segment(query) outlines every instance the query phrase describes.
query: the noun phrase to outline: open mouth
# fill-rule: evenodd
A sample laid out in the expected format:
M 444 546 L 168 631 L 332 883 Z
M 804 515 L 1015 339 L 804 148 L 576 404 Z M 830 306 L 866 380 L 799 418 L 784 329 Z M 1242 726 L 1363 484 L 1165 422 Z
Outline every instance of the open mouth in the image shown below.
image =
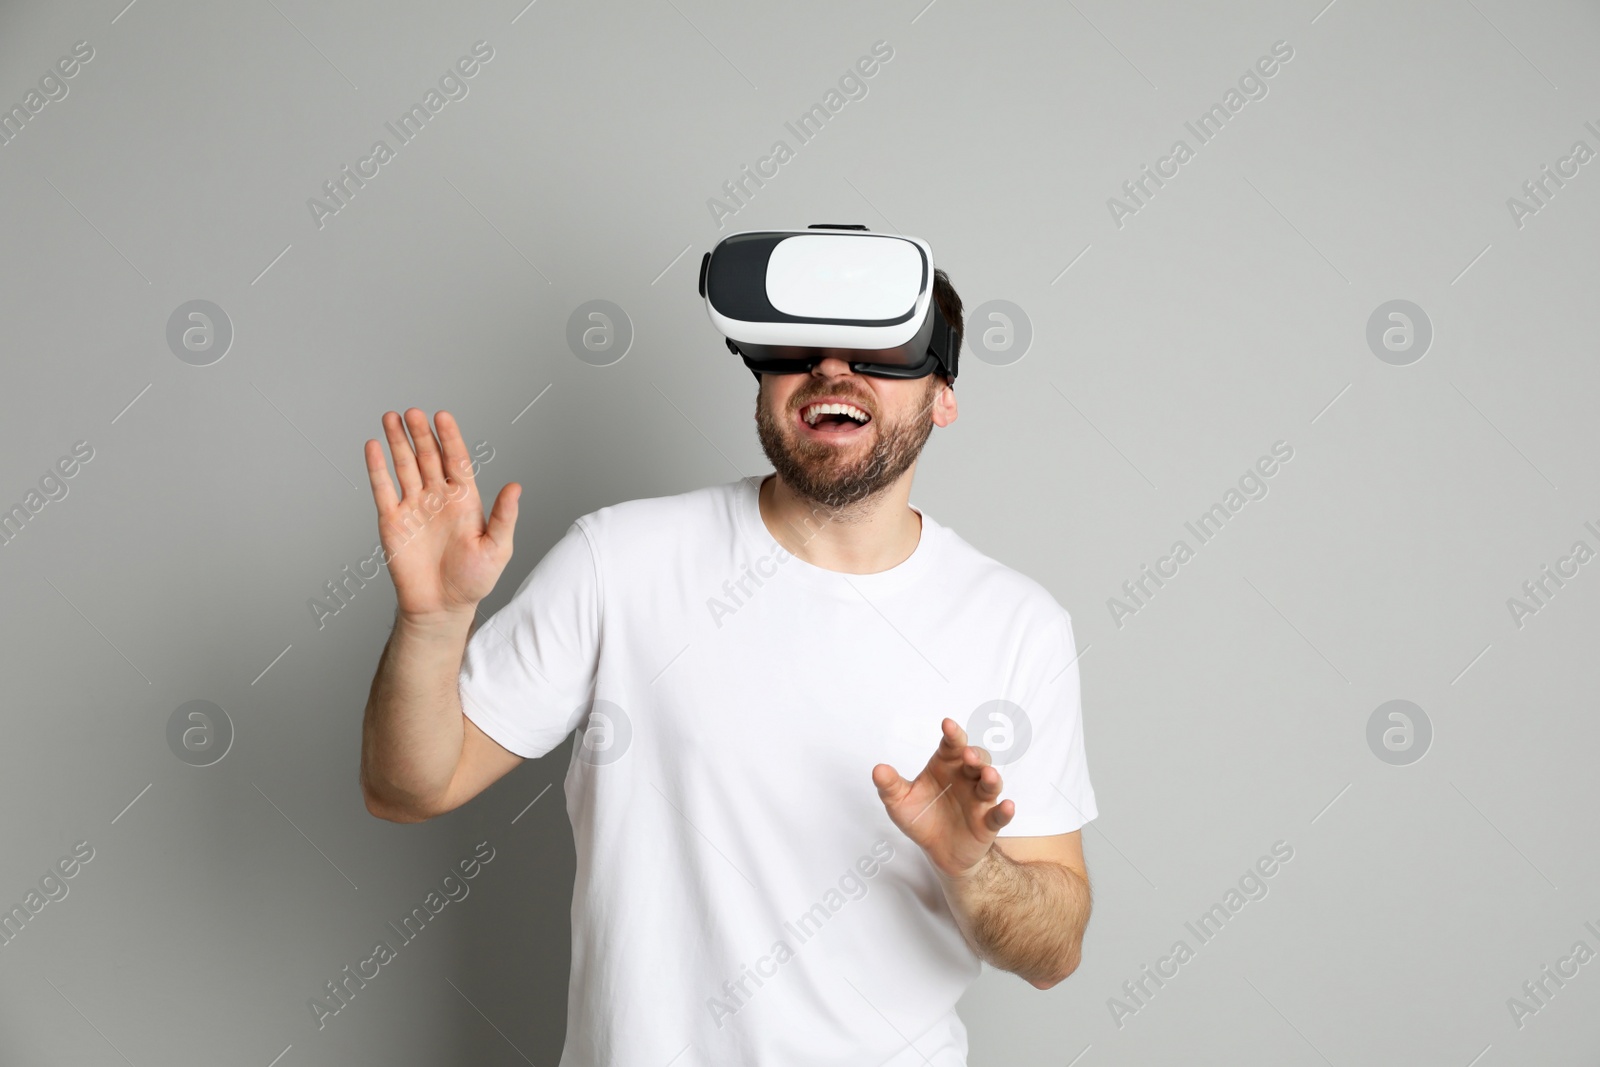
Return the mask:
M 814 433 L 823 436 L 833 436 L 848 435 L 871 422 L 871 416 L 861 408 L 848 402 L 829 401 L 810 403 L 800 407 L 799 420 Z

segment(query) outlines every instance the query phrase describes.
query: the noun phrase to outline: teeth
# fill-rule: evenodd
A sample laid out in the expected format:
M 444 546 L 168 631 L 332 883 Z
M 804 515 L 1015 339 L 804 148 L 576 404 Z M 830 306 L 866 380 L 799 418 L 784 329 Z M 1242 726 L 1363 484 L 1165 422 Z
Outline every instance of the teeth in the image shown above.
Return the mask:
M 869 416 L 863 411 L 854 405 L 843 403 L 824 403 L 810 406 L 805 415 L 807 423 L 814 426 L 820 417 L 827 414 L 843 414 L 863 424 L 869 420 Z

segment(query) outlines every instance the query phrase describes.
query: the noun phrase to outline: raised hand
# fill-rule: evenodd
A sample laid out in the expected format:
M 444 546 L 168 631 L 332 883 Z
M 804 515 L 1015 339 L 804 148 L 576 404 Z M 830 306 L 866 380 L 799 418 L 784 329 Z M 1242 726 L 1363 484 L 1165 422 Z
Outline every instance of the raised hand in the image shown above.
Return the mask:
M 943 737 L 936 751 L 915 781 L 907 781 L 889 764 L 877 764 L 871 774 L 885 808 L 897 827 L 923 849 L 938 870 L 948 878 L 962 878 L 972 872 L 988 853 L 998 833 L 1014 816 L 1015 806 L 1013 801 L 996 802 L 1004 783 L 985 749 L 967 744 L 967 734 L 953 719 L 942 720 Z
M 453 417 L 443 410 L 436 413 L 437 440 L 422 409 L 407 409 L 403 427 L 400 414 L 385 412 L 383 421 L 402 495 L 397 497 L 387 472 L 381 443 L 368 439 L 363 449 L 379 520 L 379 532 L 401 615 L 415 622 L 470 617 L 478 604 L 491 591 L 511 557 L 521 486 L 511 482 L 501 490 L 486 524 L 465 441 Z

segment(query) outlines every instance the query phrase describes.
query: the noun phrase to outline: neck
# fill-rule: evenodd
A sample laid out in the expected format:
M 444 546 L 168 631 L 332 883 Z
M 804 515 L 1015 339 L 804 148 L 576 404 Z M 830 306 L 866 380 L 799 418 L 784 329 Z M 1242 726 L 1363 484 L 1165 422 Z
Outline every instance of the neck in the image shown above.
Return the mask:
M 760 515 L 769 533 L 787 552 L 815 566 L 844 573 L 865 574 L 887 570 L 906 560 L 916 549 L 922 533 L 922 517 L 909 506 L 909 495 L 915 463 L 899 479 L 876 494 L 845 508 L 832 509 L 823 507 L 793 491 L 777 474 L 769 475 L 760 486 L 758 497 Z

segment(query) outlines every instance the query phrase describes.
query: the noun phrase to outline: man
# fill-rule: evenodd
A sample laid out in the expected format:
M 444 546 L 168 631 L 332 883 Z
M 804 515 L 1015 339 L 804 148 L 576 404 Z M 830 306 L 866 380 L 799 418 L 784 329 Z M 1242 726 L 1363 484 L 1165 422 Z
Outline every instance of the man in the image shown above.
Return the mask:
M 360 781 L 369 811 L 391 821 L 418 822 L 458 808 L 525 759 L 543 756 L 581 726 L 564 785 L 577 851 L 565 1067 L 841 1064 L 953 1067 L 966 1063 L 967 1033 L 953 1006 L 986 961 L 1047 990 L 1076 969 L 1091 904 L 1079 828 L 1097 813 L 1085 763 L 1071 619 L 1040 585 L 981 554 L 908 501 L 917 458 L 931 432 L 958 416 L 949 373 L 897 379 L 854 373 L 848 350 L 828 349 L 807 372 L 759 374 L 757 432 L 776 473 L 668 497 L 624 502 L 579 518 L 522 583 L 509 603 L 472 632 L 473 615 L 510 560 L 521 486 L 505 485 L 485 522 L 463 438 L 452 416 L 413 409 L 383 419 L 402 495 L 397 498 L 375 439 L 365 454 L 399 609 L 366 706 Z M 934 295 L 959 344 L 962 303 L 941 269 Z M 895 771 L 927 761 L 912 781 Z

